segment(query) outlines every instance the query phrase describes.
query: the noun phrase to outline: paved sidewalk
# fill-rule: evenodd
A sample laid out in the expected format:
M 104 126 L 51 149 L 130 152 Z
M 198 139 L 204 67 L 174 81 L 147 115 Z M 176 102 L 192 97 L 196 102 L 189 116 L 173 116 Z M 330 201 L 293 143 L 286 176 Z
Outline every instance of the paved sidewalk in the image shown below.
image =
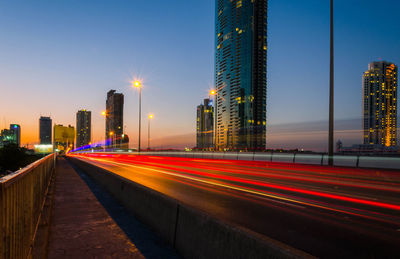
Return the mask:
M 50 239 L 48 247 L 48 258 L 145 258 L 142 254 L 110 216 L 91 191 L 87 185 L 65 159 L 62 158 L 58 160 L 56 172 L 54 199 L 50 230 Z

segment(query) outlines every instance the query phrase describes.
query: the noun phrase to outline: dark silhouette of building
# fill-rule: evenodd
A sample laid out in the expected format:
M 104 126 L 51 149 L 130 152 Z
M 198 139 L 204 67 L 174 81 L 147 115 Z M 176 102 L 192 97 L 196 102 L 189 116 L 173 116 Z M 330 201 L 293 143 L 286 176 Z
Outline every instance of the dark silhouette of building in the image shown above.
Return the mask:
M 363 137 L 365 145 L 383 145 L 387 147 L 393 147 L 397 145 L 397 81 L 398 77 L 397 73 L 398 69 L 397 66 L 392 63 L 383 61 L 369 63 L 368 69 L 363 75 L 363 126 L 364 132 Z
M 124 96 L 122 93 L 118 93 L 114 90 L 110 90 L 107 94 L 106 107 L 106 136 L 107 142 L 113 146 L 121 144 L 122 140 L 123 128 L 123 116 Z
M 88 145 L 91 143 L 91 111 L 83 110 L 79 110 L 76 115 L 76 146 L 77 148 Z
M 50 117 L 47 117 L 41 116 L 39 120 L 39 133 L 40 143 L 41 145 L 52 144 L 52 121 Z
M 21 132 L 21 128 L 20 125 L 16 124 L 10 124 L 10 128 L 1 130 L 0 137 L 0 147 L 3 147 L 12 144 L 17 145 L 17 147 L 20 147 Z
M 208 99 L 204 99 L 204 104 L 200 104 L 197 108 L 197 119 L 196 124 L 197 122 L 196 139 L 196 147 L 200 149 L 209 149 L 213 147 L 214 116 L 214 109 L 210 100 L 210 99 L 206 98 Z
M 215 72 L 216 98 L 215 110 L 216 116 L 216 149 L 264 150 L 266 145 L 266 87 L 267 43 L 267 0 L 247 1 L 216 0 L 216 34 L 215 38 L 216 60 Z

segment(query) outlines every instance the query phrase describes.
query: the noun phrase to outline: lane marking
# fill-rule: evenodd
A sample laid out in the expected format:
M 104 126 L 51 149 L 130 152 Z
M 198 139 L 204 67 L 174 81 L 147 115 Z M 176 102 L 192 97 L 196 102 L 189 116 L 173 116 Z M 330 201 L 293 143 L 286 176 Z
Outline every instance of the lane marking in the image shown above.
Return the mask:
M 246 189 L 241 187 L 228 185 L 216 182 L 212 182 L 201 179 L 198 178 L 171 172 L 150 168 L 139 166 L 121 163 L 119 162 L 111 161 L 104 159 L 99 159 L 91 158 L 88 160 L 95 160 L 95 161 L 99 160 L 107 164 L 111 163 L 114 164 L 125 167 L 129 167 L 136 168 L 149 171 L 152 171 L 177 177 L 191 180 L 221 187 L 235 190 L 243 192 L 271 198 L 304 205 L 332 211 L 338 212 L 350 215 L 364 217 L 362 218 L 367 218 L 379 221 L 387 222 L 398 225 L 399 224 L 388 220 L 384 220 L 380 218 L 372 216 L 344 210 L 340 209 L 333 208 L 322 205 L 312 203 L 293 199 L 284 197 L 255 190 Z M 368 213 L 368 211 L 364 211 L 364 212 Z

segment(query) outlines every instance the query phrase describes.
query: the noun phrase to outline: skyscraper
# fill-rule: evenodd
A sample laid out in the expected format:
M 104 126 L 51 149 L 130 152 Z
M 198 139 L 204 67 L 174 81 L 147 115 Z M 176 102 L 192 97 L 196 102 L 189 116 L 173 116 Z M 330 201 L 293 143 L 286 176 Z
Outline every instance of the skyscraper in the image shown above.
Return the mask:
M 383 61 L 369 63 L 368 69 L 363 75 L 363 114 L 364 144 L 368 144 L 383 145 L 387 147 L 396 146 L 397 142 L 397 135 L 396 131 L 397 119 L 397 88 L 398 68 L 392 63 Z
M 91 141 L 91 111 L 83 110 L 79 110 L 76 115 L 76 146 L 77 148 L 88 145 Z
M 106 107 L 106 139 L 108 139 L 112 145 L 121 144 L 123 131 L 123 114 L 124 96 L 122 93 L 118 93 L 114 90 L 110 90 L 107 94 Z
M 264 150 L 266 143 L 266 76 L 267 42 L 267 0 L 244 1 L 240 0 L 216 0 L 216 29 L 215 33 L 216 63 L 215 69 L 216 101 L 215 107 L 217 132 L 216 143 L 217 149 L 235 149 Z
M 52 121 L 50 117 L 45 117 L 41 116 L 39 120 L 39 133 L 40 143 L 41 145 L 50 144 L 52 143 Z
M 209 98 L 204 99 L 204 104 L 200 104 L 197 108 L 197 126 L 196 143 L 197 143 L 196 147 L 200 149 L 208 149 L 213 147 L 213 143 L 214 115 L 214 109 Z

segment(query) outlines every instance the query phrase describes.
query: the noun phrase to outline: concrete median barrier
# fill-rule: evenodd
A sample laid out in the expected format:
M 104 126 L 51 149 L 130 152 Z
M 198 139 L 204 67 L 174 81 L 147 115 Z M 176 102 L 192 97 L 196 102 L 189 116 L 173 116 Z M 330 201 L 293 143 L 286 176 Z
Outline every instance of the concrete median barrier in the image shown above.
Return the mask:
M 75 158 L 68 158 L 72 163 L 83 171 L 109 192 L 137 218 L 154 230 L 178 251 L 184 258 L 312 258 L 312 256 L 274 240 L 239 226 L 220 220 L 158 192 L 91 164 Z
M 219 220 L 197 210 L 180 204 L 177 224 L 177 228 L 174 246 L 184 258 L 190 258 L 312 258 L 310 255 L 294 249 L 279 242 L 236 225 Z

